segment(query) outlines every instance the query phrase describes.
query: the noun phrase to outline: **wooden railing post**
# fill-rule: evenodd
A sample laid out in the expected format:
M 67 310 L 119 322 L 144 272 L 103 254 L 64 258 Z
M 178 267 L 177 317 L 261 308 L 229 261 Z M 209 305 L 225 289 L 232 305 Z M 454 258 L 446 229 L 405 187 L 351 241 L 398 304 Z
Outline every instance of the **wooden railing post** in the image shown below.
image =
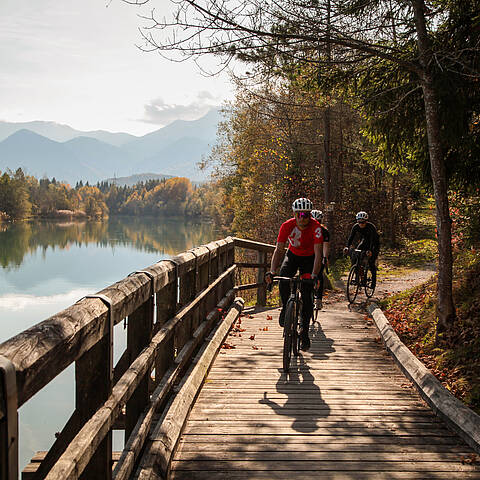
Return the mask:
M 147 302 L 139 308 L 128 317 L 127 344 L 127 348 L 129 359 L 129 364 L 132 364 L 141 351 L 148 345 L 152 337 L 152 333 L 154 316 L 154 299 L 153 276 L 150 272 L 143 271 L 138 273 L 143 273 L 149 276 L 151 280 L 151 295 Z M 149 402 L 149 389 L 150 373 L 148 371 L 126 404 L 125 435 L 125 440 L 127 441 L 137 422 L 139 416 Z
M 262 307 L 266 306 L 266 297 L 267 299 L 266 290 L 266 285 L 264 281 L 266 270 L 265 266 L 266 264 L 266 253 L 258 250 L 257 255 L 257 263 L 263 265 L 263 267 L 259 267 L 257 271 L 257 283 L 261 285 L 257 289 L 257 306 L 262 306 Z
M 12 363 L 6 357 L 0 356 L 0 480 L 18 480 L 18 424 L 17 401 L 16 376 L 15 369 Z
M 76 361 L 75 367 L 76 389 L 76 410 L 79 415 L 81 425 L 86 423 L 96 411 L 108 398 L 112 391 L 113 375 L 113 335 L 114 317 L 110 300 L 102 295 L 93 296 L 86 296 L 94 299 L 94 297 L 100 298 L 109 308 L 106 324 L 106 330 L 105 335 Z M 81 476 L 81 480 L 89 480 L 95 478 L 110 480 L 112 476 L 112 435 L 110 431 L 101 442 Z
M 156 295 L 157 305 L 157 321 L 155 325 L 155 331 L 158 331 L 164 325 L 166 321 L 173 317 L 176 311 L 177 293 L 177 282 L 175 280 L 162 288 Z M 173 364 L 174 358 L 174 338 L 172 334 L 170 338 L 159 351 L 155 363 L 155 384 L 158 384 L 159 381 L 168 369 Z

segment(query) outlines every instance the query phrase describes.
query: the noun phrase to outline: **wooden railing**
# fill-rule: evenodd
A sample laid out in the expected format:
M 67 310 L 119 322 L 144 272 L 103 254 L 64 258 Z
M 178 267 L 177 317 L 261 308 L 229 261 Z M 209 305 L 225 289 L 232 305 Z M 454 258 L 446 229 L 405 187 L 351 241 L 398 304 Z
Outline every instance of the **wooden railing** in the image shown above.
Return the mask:
M 189 365 L 194 354 L 221 315 L 232 303 L 236 291 L 257 288 L 257 303 L 265 305 L 266 295 L 262 279 L 267 268 L 267 254 L 273 251 L 274 246 L 230 237 L 191 250 L 170 259 L 161 261 L 144 270 L 138 271 L 94 295 L 85 297 L 66 309 L 0 344 L 0 480 L 18 480 L 18 409 L 71 364 L 75 363 L 75 410 L 49 451 L 23 472 L 23 479 L 128 479 L 137 461 L 155 417 L 159 415 L 167 402 L 174 386 Z M 242 267 L 257 268 L 257 283 L 234 287 L 235 261 L 234 247 L 255 250 L 257 254 L 257 263 L 241 263 Z M 121 358 L 113 366 L 113 327 L 125 319 L 127 323 L 127 346 Z M 125 449 L 112 460 L 112 432 L 113 428 L 125 430 Z
M 270 266 L 270 257 L 274 250 L 275 246 L 268 244 L 253 241 L 239 238 L 234 238 L 234 247 L 256 252 L 256 262 L 236 262 L 237 267 L 242 268 L 253 268 L 257 270 L 256 278 L 256 282 L 240 285 L 235 287 L 235 291 L 239 292 L 240 291 L 256 289 L 256 304 L 259 306 L 266 306 L 266 285 L 264 281 L 264 277 Z

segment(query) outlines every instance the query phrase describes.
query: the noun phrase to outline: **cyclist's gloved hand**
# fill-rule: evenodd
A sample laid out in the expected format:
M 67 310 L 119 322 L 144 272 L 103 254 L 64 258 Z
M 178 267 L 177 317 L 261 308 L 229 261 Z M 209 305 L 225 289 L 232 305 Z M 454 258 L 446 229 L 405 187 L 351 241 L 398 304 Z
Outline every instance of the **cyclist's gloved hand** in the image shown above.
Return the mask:
M 266 273 L 264 279 L 265 277 L 265 282 L 267 285 L 267 289 L 270 293 L 272 291 L 273 285 L 273 279 L 274 275 L 273 272 L 270 271 Z
M 318 275 L 312 273 L 311 278 L 313 280 L 314 286 L 314 290 L 319 290 L 320 286 L 320 279 Z
M 327 266 L 328 262 L 328 258 L 327 257 L 323 257 L 322 262 L 323 265 L 326 266 Z

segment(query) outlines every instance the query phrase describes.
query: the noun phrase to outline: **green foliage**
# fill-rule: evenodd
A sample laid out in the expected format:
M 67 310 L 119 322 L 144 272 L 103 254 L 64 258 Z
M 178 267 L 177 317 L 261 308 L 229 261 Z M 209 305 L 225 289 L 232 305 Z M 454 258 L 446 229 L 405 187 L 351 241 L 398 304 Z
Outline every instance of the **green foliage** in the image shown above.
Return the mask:
M 451 192 L 449 199 L 450 201 L 450 213 L 452 220 L 452 244 L 455 250 L 472 247 L 477 244 L 480 238 L 480 196 L 477 188 L 476 195 L 470 195 L 458 192 Z
M 31 212 L 32 206 L 28 198 L 27 181 L 21 169 L 18 169 L 14 174 L 4 173 L 0 178 L 0 212 L 3 212 L 4 216 L 9 219 L 15 220 L 28 217 Z

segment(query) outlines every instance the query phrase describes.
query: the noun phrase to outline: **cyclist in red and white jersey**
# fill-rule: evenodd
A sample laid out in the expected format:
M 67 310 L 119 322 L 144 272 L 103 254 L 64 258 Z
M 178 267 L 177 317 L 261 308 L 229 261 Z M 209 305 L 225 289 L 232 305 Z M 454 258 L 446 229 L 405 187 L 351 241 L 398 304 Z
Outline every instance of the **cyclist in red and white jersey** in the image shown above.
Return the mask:
M 319 286 L 318 275 L 321 269 L 323 254 L 323 243 L 322 230 L 319 222 L 311 217 L 310 213 L 313 207 L 312 202 L 306 198 L 299 198 L 294 201 L 292 207 L 295 217 L 288 220 L 281 225 L 271 263 L 271 271 L 266 274 L 266 283 L 271 283 L 273 277 L 276 273 L 284 255 L 285 246 L 288 240 L 287 251 L 278 275 L 292 278 L 299 270 L 301 275 L 310 273 L 315 282 L 315 289 Z M 313 285 L 302 284 L 301 291 L 303 301 L 301 339 L 301 349 L 305 351 L 310 348 L 310 341 L 308 333 L 310 319 L 313 313 L 312 292 Z M 290 292 L 290 284 L 286 281 L 281 281 L 279 286 L 282 303 L 282 308 L 279 319 L 280 326 L 284 327 L 285 308 Z

